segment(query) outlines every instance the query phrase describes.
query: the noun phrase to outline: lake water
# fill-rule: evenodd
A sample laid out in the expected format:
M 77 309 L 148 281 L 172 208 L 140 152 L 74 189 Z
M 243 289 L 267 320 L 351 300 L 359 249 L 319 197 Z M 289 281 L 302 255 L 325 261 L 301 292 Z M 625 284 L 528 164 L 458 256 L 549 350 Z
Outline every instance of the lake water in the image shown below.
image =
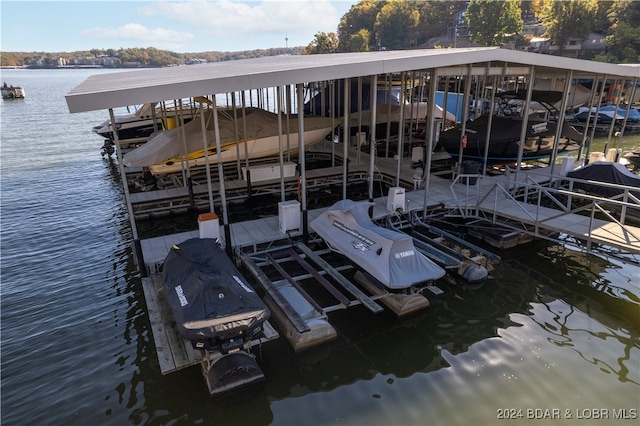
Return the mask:
M 103 141 L 89 129 L 109 117 L 106 111 L 71 115 L 63 96 L 96 70 L 1 70 L 2 81 L 26 87 L 27 100 L 1 101 L 1 421 L 2 425 L 175 424 L 327 425 L 332 424 L 374 425 L 593 424 L 637 425 L 640 406 L 640 273 L 637 267 L 542 242 L 500 253 L 502 260 L 481 289 L 465 289 L 432 300 L 429 310 L 401 320 L 387 313 L 374 316 L 359 307 L 329 314 L 339 334 L 337 341 L 310 352 L 295 355 L 284 338 L 263 345 L 257 357 L 267 379 L 262 392 L 245 402 L 219 402 L 209 398 L 198 366 L 164 376 L 160 374 L 140 280 L 133 265 L 128 221 L 119 179 L 99 151 Z M 636 146 L 639 137 L 629 136 L 622 143 Z

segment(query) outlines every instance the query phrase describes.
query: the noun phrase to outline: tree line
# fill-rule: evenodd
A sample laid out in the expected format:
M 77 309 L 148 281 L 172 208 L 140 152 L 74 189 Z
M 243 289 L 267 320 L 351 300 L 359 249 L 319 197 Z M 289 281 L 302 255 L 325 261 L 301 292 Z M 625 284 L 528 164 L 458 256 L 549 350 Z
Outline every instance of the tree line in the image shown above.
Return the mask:
M 11 67 L 32 66 L 37 63 L 42 63 L 42 67 L 56 68 L 61 58 L 70 65 L 102 65 L 106 67 L 127 67 L 129 63 L 141 67 L 157 67 L 176 66 L 195 59 L 203 59 L 209 62 L 216 62 L 241 59 L 288 54 L 301 54 L 305 47 L 261 49 L 232 52 L 213 51 L 194 53 L 178 53 L 151 47 L 146 48 L 94 49 L 87 51 L 63 52 L 0 52 L 0 64 L 4 67 Z M 100 58 L 108 58 L 111 60 L 107 61 Z
M 591 31 L 606 35 L 607 53 L 594 59 L 601 61 L 616 63 L 640 63 L 640 2 L 627 0 L 474 0 L 464 2 L 445 0 L 419 1 L 390 0 L 360 0 L 342 18 L 335 33 L 317 33 L 303 53 L 312 54 L 339 52 L 362 52 L 376 50 L 394 50 L 435 47 L 424 44 L 432 38 L 448 34 L 458 23 L 453 20 L 458 13 L 465 11 L 463 23 L 468 29 L 469 39 L 481 46 L 499 46 L 510 42 L 516 45 L 526 44 L 526 37 L 522 35 L 524 15 L 540 22 L 546 30 L 545 36 L 561 47 L 572 37 L 586 37 Z
M 145 67 L 177 66 L 194 58 L 213 62 L 288 54 L 313 54 L 443 47 L 425 45 L 429 39 L 448 34 L 457 24 L 453 19 L 460 12 L 465 11 L 463 24 L 468 28 L 469 39 L 481 46 L 499 46 L 510 42 L 520 46 L 527 43 L 526 37 L 521 34 L 524 15 L 540 21 L 546 29 L 545 35 L 561 47 L 571 37 L 583 37 L 593 31 L 606 35 L 607 53 L 593 59 L 615 63 L 640 63 L 640 2 L 628 0 L 474 0 L 466 1 L 444 0 L 360 0 L 342 17 L 336 31 L 328 33 L 318 32 L 307 46 L 226 52 L 176 53 L 151 47 L 147 48 L 94 49 L 87 51 L 50 53 L 40 52 L 1 52 L 0 61 L 1 66 L 28 66 L 37 62 L 53 68 L 61 59 L 84 58 L 94 61 L 104 57 L 116 59 L 105 63 L 109 66 L 120 67 L 129 64 Z

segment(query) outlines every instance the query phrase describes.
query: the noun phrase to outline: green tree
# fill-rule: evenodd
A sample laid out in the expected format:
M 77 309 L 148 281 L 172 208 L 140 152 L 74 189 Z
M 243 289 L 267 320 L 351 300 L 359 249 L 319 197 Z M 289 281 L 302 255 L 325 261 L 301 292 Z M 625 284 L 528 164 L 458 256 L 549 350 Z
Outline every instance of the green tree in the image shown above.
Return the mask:
M 612 9 L 617 2 L 614 0 L 598 0 L 598 5 L 595 17 L 594 24 L 594 30 L 598 31 L 599 30 L 605 31 L 609 28 L 611 23 L 610 18 L 611 12 L 612 14 Z
M 418 46 L 423 44 L 433 37 L 437 37 L 447 33 L 449 28 L 453 25 L 453 15 L 466 7 L 466 2 L 443 0 L 434 0 L 432 1 L 421 1 L 416 3 L 416 7 L 419 13 L 419 17 L 417 41 Z
M 400 0 L 391 0 L 385 4 L 377 15 L 374 27 L 374 32 L 376 40 L 377 48 L 381 49 L 394 50 L 410 48 L 415 48 L 417 44 L 417 34 L 420 14 L 414 7 L 414 3 Z
M 2 55 L 0 55 L 0 65 L 6 67 L 13 67 L 22 65 L 22 64 L 20 60 L 16 54 L 10 53 L 2 53 Z
M 510 39 L 515 41 L 515 36 L 522 31 L 523 25 L 523 21 L 521 15 L 520 2 L 517 0 L 471 0 L 467 9 L 465 16 L 469 28 L 471 40 L 483 46 L 490 46 L 501 45 Z
M 612 23 L 611 28 L 611 33 L 607 38 L 607 61 L 617 63 L 640 63 L 640 2 L 623 0 L 619 0 L 614 3 L 609 16 Z
M 551 39 L 562 49 L 566 42 L 572 37 L 584 37 L 594 29 L 598 10 L 598 0 L 569 0 L 565 1 L 547 0 L 544 4 L 541 18 L 546 31 L 545 35 Z
M 521 0 L 521 8 L 523 13 L 531 13 L 537 18 L 535 19 L 540 19 L 541 14 L 543 6 L 544 0 Z
M 348 44 L 347 50 L 350 52 L 365 52 L 370 50 L 369 45 L 370 36 L 370 32 L 366 29 L 361 29 L 355 34 L 350 37 Z
M 367 49 L 374 45 L 375 41 L 373 40 L 374 28 L 376 17 L 382 6 L 385 2 L 383 1 L 362 0 L 351 7 L 349 11 L 343 15 L 338 26 L 337 32 L 339 40 L 339 51 L 344 52 L 351 51 L 352 39 L 355 35 L 357 39 L 365 33 L 360 33 L 361 30 L 366 30 L 369 37 L 367 41 Z
M 338 38 L 336 33 L 332 32 L 328 33 L 320 32 L 316 34 L 314 39 L 305 49 L 303 54 L 320 54 L 333 53 L 337 51 L 338 47 Z

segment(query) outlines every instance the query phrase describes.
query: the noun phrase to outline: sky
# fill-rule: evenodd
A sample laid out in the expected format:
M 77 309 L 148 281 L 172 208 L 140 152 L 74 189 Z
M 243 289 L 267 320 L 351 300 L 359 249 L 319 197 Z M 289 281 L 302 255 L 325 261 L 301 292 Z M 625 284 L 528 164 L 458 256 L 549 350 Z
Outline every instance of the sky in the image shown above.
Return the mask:
M 0 0 L 0 52 L 69 52 L 94 49 L 145 48 L 151 47 L 181 53 L 213 51 L 236 51 L 282 47 L 307 46 L 318 32 L 336 32 L 340 19 L 358 0 L 269 0 L 255 1 L 233 0 L 197 1 L 92 1 L 36 1 L 26 0 L 12 1 Z

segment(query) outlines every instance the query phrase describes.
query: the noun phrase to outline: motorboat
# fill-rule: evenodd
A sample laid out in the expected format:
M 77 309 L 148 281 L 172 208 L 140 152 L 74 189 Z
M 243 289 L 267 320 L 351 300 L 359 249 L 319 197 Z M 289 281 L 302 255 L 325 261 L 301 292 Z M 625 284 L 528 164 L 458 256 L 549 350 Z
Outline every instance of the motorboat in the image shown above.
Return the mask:
M 270 317 L 270 312 L 264 303 L 215 240 L 211 238 L 193 238 L 173 246 L 164 261 L 163 268 L 164 287 L 167 301 L 175 318 L 177 327 L 183 338 L 191 341 L 194 348 L 210 351 L 216 350 L 224 354 L 242 349 L 248 342 L 260 336 L 263 332 L 263 324 Z
M 589 108 L 585 107 L 581 107 L 576 114 L 572 115 L 571 118 L 583 124 L 589 120 L 592 125 L 594 123 L 610 125 L 614 120 L 616 124 L 620 124 L 624 120 L 624 116 L 621 110 L 615 111 L 614 108 L 603 107 L 598 110 L 597 107 L 593 107 Z
M 625 154 L 624 157 L 627 161 L 634 169 L 639 170 L 640 170 L 640 150 L 634 150 Z
M 120 142 L 133 140 L 138 141 L 145 139 L 155 131 L 163 127 L 162 123 L 154 112 L 155 104 L 151 103 L 147 104 L 143 104 L 132 113 L 115 116 L 115 127 L 118 133 L 118 139 Z M 108 140 L 113 141 L 113 128 L 111 120 L 107 120 L 91 128 L 93 132 Z
M 183 107 L 179 114 L 177 109 L 173 107 L 162 109 L 158 108 L 156 103 L 147 103 L 135 108 L 135 112 L 115 116 L 115 127 L 117 131 L 119 144 L 122 146 L 134 145 L 144 143 L 150 135 L 157 131 L 165 129 L 171 129 L 177 127 L 178 115 L 185 123 L 192 120 L 197 109 L 188 107 Z M 93 132 L 112 142 L 114 138 L 111 120 L 107 120 L 92 128 Z M 199 97 L 196 101 L 204 102 L 210 104 L 208 99 Z
M 378 226 L 370 218 L 367 210 L 375 204 L 366 201 L 360 202 L 345 199 L 334 204 L 310 223 L 311 229 L 321 237 L 329 247 L 345 256 L 365 273 L 390 291 L 400 292 L 423 288 L 445 275 L 445 271 L 415 248 L 412 237 L 402 232 Z
M 640 176 L 634 174 L 625 166 L 618 162 L 600 161 L 596 161 L 571 171 L 567 173 L 567 177 L 577 180 L 573 184 L 573 188 L 582 190 L 588 193 L 610 198 L 617 196 L 625 192 L 625 187 L 637 189 L 628 191 L 635 197 L 640 199 Z
M 1 89 L 2 99 L 22 99 L 26 98 L 26 94 L 24 88 L 19 86 L 9 85 L 5 82 L 4 82 L 0 89 Z
M 627 122 L 640 123 L 640 111 L 636 108 L 630 108 L 627 113 L 627 109 L 622 107 L 617 107 L 614 105 L 607 105 L 600 108 L 600 112 L 613 115 L 615 113 L 617 114 L 620 120 L 623 120 L 626 116 Z
M 463 158 L 484 161 L 486 155 L 487 163 L 500 163 L 517 161 L 521 144 L 520 140 L 523 126 L 522 111 L 528 94 L 526 90 L 500 92 L 496 105 L 499 112 L 493 115 L 485 114 L 466 122 L 464 126 L 459 124 L 440 133 L 439 144 L 453 157 L 459 157 L 461 149 Z M 535 90 L 531 92 L 529 108 L 535 103 L 537 110 L 527 116 L 527 125 L 522 152 L 522 161 L 549 158 L 555 150 L 557 154 L 562 155 L 579 150 L 584 136 L 571 124 L 565 121 L 560 132 L 560 139 L 556 141 L 558 111 L 554 106 L 562 99 L 563 93 L 555 90 Z M 489 136 L 487 148 L 487 136 L 490 125 L 491 129 Z
M 340 125 L 344 124 L 342 118 L 348 111 L 350 131 L 347 133 L 352 137 L 358 128 L 368 129 L 372 120 L 371 83 L 364 82 L 360 91 L 356 81 L 352 81 L 349 102 L 349 109 L 345 112 L 344 91 L 344 81 L 340 82 L 317 92 L 305 105 L 305 113 L 319 115 L 336 117 Z M 427 102 L 421 101 L 410 101 L 408 97 L 402 98 L 401 93 L 401 87 L 395 83 L 389 87 L 384 84 L 379 84 L 376 89 L 376 114 L 375 121 L 377 129 L 384 133 L 384 129 L 387 124 L 395 125 L 396 130 L 391 133 L 397 135 L 398 124 L 402 120 L 407 123 L 412 123 L 416 125 L 424 125 L 430 109 Z M 434 119 L 441 120 L 454 123 L 456 119 L 453 113 L 444 111 L 442 107 L 436 104 L 434 110 Z M 329 99 L 334 99 L 333 103 L 329 103 Z
M 463 158 L 468 159 L 483 160 L 487 149 L 487 163 L 504 163 L 518 160 L 523 121 L 520 117 L 510 117 L 498 115 L 493 115 L 490 124 L 488 115 L 483 115 L 474 120 L 467 121 L 464 131 L 460 125 L 444 131 L 439 135 L 439 144 L 453 157 L 459 157 L 461 147 Z M 532 116 L 528 119 L 522 155 L 522 161 L 546 158 L 550 157 L 554 150 L 560 155 L 578 151 L 582 142 L 583 136 L 575 127 L 568 123 L 563 123 L 559 141 L 555 138 L 557 127 L 557 122 L 537 118 Z M 487 146 L 487 131 L 491 124 L 488 147 Z
M 277 155 L 282 147 L 284 152 L 295 153 L 299 150 L 298 133 L 298 116 L 282 117 L 283 135 L 279 131 L 279 121 L 278 114 L 253 107 L 236 110 L 218 107 L 218 131 L 221 151 L 217 153 L 216 135 L 212 109 L 203 110 L 208 146 L 206 154 L 203 145 L 203 137 L 201 119 L 196 119 L 175 129 L 158 132 L 149 137 L 146 143 L 124 155 L 124 165 L 130 167 L 134 166 L 147 167 L 153 175 L 159 175 L 180 172 L 187 165 L 191 168 L 205 165 L 208 157 L 209 164 L 215 164 L 219 161 L 224 162 L 232 162 L 238 160 L 262 158 Z M 331 133 L 335 122 L 330 117 L 304 116 L 304 147 L 308 148 L 318 143 Z M 288 129 L 289 134 L 283 133 Z
M 574 114 L 567 116 L 567 120 L 572 121 L 577 128 L 587 128 L 592 129 L 599 133 L 608 133 L 612 128 L 616 132 L 620 131 L 624 128 L 624 132 L 635 132 L 640 130 L 640 112 L 634 108 L 627 109 L 613 105 L 606 105 L 599 108 L 595 107 L 589 108 L 581 108 Z

